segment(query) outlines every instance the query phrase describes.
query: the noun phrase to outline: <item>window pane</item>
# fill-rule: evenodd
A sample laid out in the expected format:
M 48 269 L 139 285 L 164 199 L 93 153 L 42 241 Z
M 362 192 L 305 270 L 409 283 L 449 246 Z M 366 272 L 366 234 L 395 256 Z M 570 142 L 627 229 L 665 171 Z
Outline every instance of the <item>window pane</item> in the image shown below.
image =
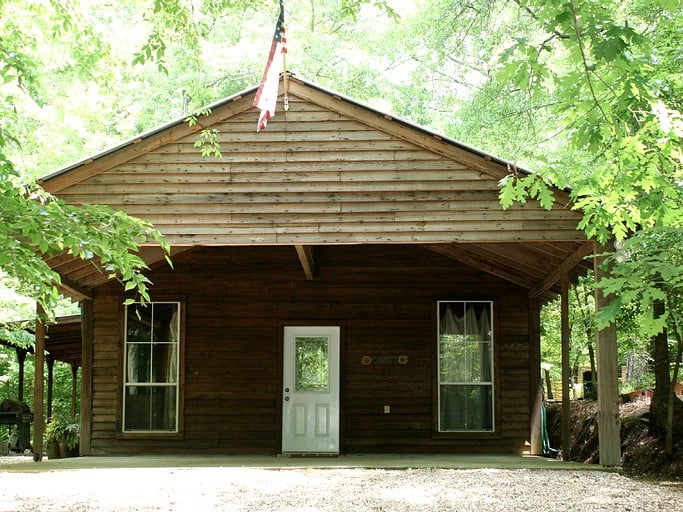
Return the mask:
M 177 380 L 177 344 L 161 343 L 154 343 L 152 346 L 152 381 L 158 383 L 175 383 Z
M 157 342 L 178 342 L 178 304 L 174 303 L 154 303 L 154 317 L 153 340 Z
M 440 352 L 440 377 L 442 383 L 449 382 L 464 382 L 481 381 L 480 371 L 481 367 L 481 348 L 478 342 L 466 336 L 458 335 L 442 335 L 440 341 L 439 354 Z
M 125 407 L 124 414 L 125 419 L 124 430 L 147 430 L 149 427 L 149 409 L 151 388 L 146 386 L 132 386 L 126 388 L 125 401 L 124 399 Z
M 132 386 L 126 388 L 125 405 L 125 420 L 124 431 L 152 430 L 163 431 L 176 431 L 176 391 L 174 386 L 161 386 L 157 387 L 145 386 Z
M 309 392 L 327 392 L 329 388 L 328 355 L 328 341 L 327 337 L 296 337 L 296 353 L 295 386 L 296 391 Z
M 127 346 L 126 383 L 150 382 L 150 365 L 151 345 L 147 343 L 129 343 Z
M 127 306 L 127 324 L 126 341 L 131 342 L 151 342 L 152 336 L 152 308 L 150 304 L 145 305 L 135 304 Z
M 155 430 L 174 431 L 176 428 L 176 390 L 175 386 L 163 386 L 152 388 L 152 411 L 150 429 Z
M 492 387 L 488 385 L 447 385 L 440 388 L 440 431 L 463 431 L 467 430 L 480 431 L 493 431 L 492 396 Z

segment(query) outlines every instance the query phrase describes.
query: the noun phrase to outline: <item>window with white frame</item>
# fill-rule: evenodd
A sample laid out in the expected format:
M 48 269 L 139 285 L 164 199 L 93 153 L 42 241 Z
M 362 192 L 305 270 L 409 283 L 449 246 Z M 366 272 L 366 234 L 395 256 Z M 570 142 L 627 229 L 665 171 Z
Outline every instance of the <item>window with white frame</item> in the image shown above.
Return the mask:
M 123 413 L 123 432 L 178 432 L 178 401 L 180 329 L 180 302 L 152 302 L 144 304 L 137 303 L 126 305 Z
M 439 432 L 490 432 L 494 430 L 493 370 L 493 304 L 489 301 L 438 301 L 438 428 Z

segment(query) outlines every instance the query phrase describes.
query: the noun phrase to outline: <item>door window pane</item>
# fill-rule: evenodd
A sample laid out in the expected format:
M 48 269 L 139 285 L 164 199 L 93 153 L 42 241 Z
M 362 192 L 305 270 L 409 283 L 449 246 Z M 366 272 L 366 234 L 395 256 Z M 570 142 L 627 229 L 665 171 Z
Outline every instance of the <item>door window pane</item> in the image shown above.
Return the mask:
M 296 363 L 295 370 L 295 390 L 298 392 L 329 392 L 329 378 L 328 337 L 296 337 L 295 359 Z

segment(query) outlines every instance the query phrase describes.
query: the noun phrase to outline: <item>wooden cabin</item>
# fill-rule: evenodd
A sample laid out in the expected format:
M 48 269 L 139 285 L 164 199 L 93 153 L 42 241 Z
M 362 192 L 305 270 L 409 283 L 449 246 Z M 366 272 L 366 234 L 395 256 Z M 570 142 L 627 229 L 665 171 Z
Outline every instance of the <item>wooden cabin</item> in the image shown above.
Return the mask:
M 566 191 L 556 190 L 556 207 L 548 211 L 532 200 L 503 211 L 498 201 L 499 181 L 511 171 L 508 163 L 289 75 L 285 112 L 282 81 L 277 112 L 264 131 L 256 132 L 258 112 L 252 105 L 256 88 L 244 91 L 211 106 L 211 114 L 192 127 L 180 119 L 42 179 L 43 187 L 69 203 L 101 203 L 152 222 L 172 245 L 173 269 L 166 264 L 157 247 L 144 247 L 141 253 L 150 266 L 152 304 L 123 306 L 128 294 L 88 263 L 60 255 L 49 262 L 62 276 L 64 293 L 83 303 L 82 454 L 274 454 L 523 452 L 526 443 L 538 443 L 540 304 L 559 293 L 561 276 L 575 276 L 593 265 L 584 259 L 594 247 L 576 227 L 581 215 L 570 208 Z M 195 144 L 200 128 L 217 129 L 222 157 L 203 156 Z

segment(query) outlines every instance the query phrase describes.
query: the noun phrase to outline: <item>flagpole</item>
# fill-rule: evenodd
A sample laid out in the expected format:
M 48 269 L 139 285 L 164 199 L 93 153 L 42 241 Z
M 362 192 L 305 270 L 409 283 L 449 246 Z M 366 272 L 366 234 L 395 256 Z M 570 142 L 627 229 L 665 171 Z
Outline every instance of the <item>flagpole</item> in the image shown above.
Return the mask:
M 283 84 L 284 92 L 283 105 L 284 111 L 289 111 L 288 90 L 288 80 L 286 64 L 286 53 L 283 53 Z
M 286 43 L 283 49 L 282 53 L 283 63 L 283 84 L 284 92 L 283 103 L 283 107 L 284 111 L 289 111 L 288 90 L 288 84 L 287 69 L 286 60 L 287 48 Z M 280 0 L 280 5 L 281 11 L 284 17 L 284 0 Z M 285 29 L 285 44 L 286 42 L 286 27 Z

